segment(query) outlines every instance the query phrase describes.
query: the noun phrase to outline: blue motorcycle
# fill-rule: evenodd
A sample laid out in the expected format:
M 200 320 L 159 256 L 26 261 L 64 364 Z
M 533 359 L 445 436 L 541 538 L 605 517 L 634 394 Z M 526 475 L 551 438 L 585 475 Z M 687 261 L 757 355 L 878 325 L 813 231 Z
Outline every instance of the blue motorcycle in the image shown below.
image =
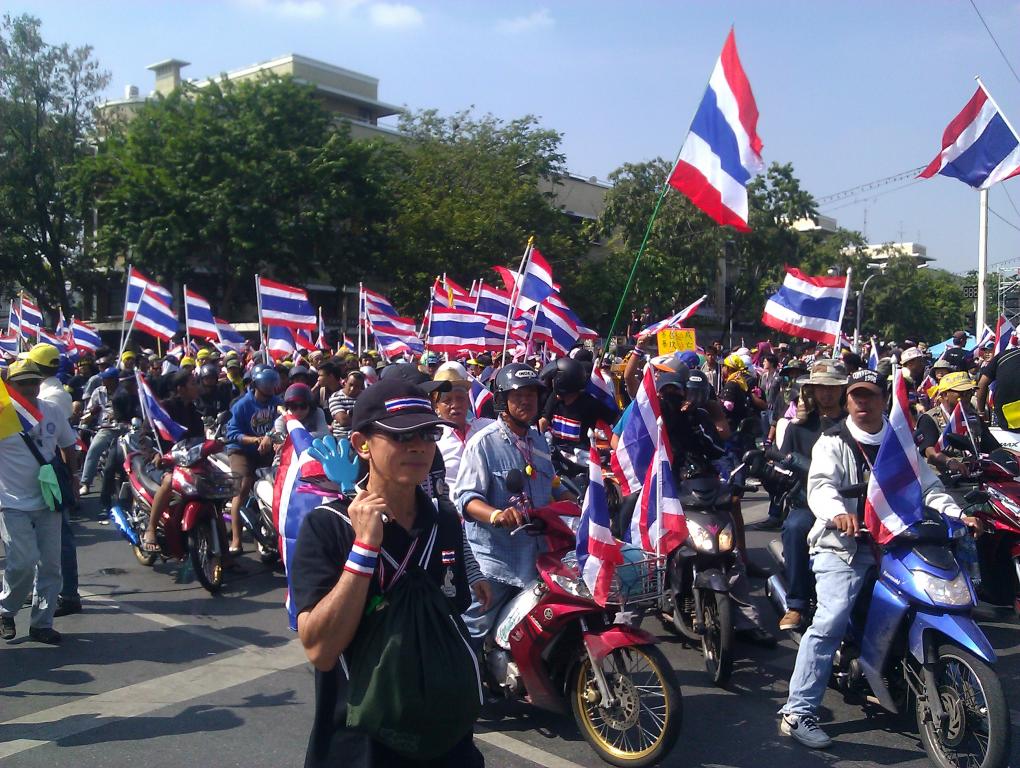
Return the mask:
M 977 598 L 968 574 L 955 557 L 956 546 L 968 533 L 964 524 L 945 518 L 932 509 L 925 509 L 923 519 L 884 546 L 877 572 L 858 597 L 844 641 L 835 656 L 831 686 L 847 694 L 858 694 L 894 713 L 906 712 L 913 701 L 919 735 L 930 760 L 941 768 L 1004 768 L 1009 763 L 1011 734 L 1010 715 L 999 678 L 993 668 L 996 658 L 992 647 L 971 616 Z M 781 572 L 770 577 L 769 594 L 777 608 L 785 613 L 785 583 Z M 864 487 L 844 490 L 846 497 L 860 496 Z

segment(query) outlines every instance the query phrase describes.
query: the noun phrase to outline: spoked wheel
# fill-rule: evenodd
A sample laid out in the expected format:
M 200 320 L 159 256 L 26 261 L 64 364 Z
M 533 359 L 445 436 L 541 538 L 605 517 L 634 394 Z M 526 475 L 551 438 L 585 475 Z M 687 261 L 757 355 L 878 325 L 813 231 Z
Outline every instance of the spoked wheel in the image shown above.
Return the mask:
M 919 700 L 915 706 L 920 737 L 930 760 L 941 768 L 1005 768 L 1010 754 L 1010 717 L 1000 681 L 991 668 L 982 660 L 952 643 L 943 641 L 938 647 L 938 659 L 935 675 L 941 703 L 949 718 L 943 729 L 933 722 L 926 705 Z M 928 690 L 928 697 L 936 694 Z
M 205 519 L 189 532 L 188 542 L 190 559 L 197 578 L 204 588 L 214 594 L 218 592 L 222 585 L 222 557 L 214 552 L 212 528 L 213 523 L 211 519 Z
M 733 659 L 734 631 L 732 615 L 732 600 L 728 594 L 704 590 L 701 594 L 705 627 L 701 640 L 706 668 L 716 685 L 721 686 L 727 682 L 732 671 Z
M 669 752 L 679 733 L 682 717 L 682 698 L 675 674 L 660 650 L 653 646 L 647 645 L 617 649 L 603 661 L 604 675 L 614 702 L 604 702 L 593 672 L 589 656 L 585 656 L 575 668 L 575 676 L 569 689 L 573 714 L 583 736 L 602 759 L 616 766 L 645 766 L 658 762 Z

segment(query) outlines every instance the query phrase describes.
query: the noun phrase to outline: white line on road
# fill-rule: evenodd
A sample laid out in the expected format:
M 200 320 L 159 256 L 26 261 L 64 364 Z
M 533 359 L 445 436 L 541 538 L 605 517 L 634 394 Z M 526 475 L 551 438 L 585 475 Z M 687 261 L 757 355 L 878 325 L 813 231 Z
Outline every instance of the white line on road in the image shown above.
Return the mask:
M 33 748 L 110 724 L 117 719 L 137 717 L 170 706 L 205 696 L 304 664 L 306 657 L 300 642 L 295 639 L 280 647 L 262 648 L 251 646 L 208 663 L 150 680 L 112 690 L 0 723 L 2 727 L 23 726 L 23 737 L 0 744 L 0 760 Z
M 530 761 L 545 768 L 585 768 L 582 765 L 557 756 L 520 740 L 499 732 L 484 732 L 475 734 L 475 739 L 486 743 Z

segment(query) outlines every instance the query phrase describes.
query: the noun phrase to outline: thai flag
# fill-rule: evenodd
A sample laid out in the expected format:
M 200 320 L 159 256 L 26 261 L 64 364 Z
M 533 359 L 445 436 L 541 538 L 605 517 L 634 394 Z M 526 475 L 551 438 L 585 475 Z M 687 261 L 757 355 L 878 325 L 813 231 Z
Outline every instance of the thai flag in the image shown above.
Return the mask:
M 344 347 L 351 352 L 356 351 L 356 345 L 345 333 L 342 337 L 342 342 Z
M 964 437 L 968 436 L 969 432 L 965 414 L 962 407 L 961 401 L 958 400 L 952 412 L 949 416 L 945 427 L 936 444 L 937 450 L 942 451 L 949 447 L 947 439 L 949 435 L 954 434 Z
M 510 314 L 512 302 L 509 292 L 493 288 L 482 282 L 478 290 L 475 311 L 481 314 L 506 317 Z
M 923 492 L 920 480 L 919 456 L 913 436 L 914 430 L 909 412 L 909 404 L 906 383 L 901 370 L 897 370 L 894 379 L 892 408 L 886 433 L 878 450 L 868 487 L 864 513 L 866 526 L 878 544 L 882 546 L 923 518 Z
M 672 459 L 669 441 L 660 419 L 657 431 L 657 445 L 655 455 L 649 465 L 641 491 L 636 512 L 632 519 L 627 541 L 641 546 L 644 551 L 666 555 L 682 545 L 687 540 L 688 532 L 685 515 L 676 488 L 672 470 Z
M 219 342 L 217 346 L 223 351 L 230 349 L 240 352 L 243 348 L 245 343 L 245 339 L 243 335 L 234 329 L 232 325 L 226 321 L 220 318 L 214 318 Z
M 1015 330 L 1011 323 L 1005 317 L 1000 315 L 997 322 L 995 334 L 994 354 L 999 355 L 1011 346 Z
M 729 225 L 740 231 L 748 231 L 748 204 L 746 186 L 751 177 L 765 168 L 761 154 L 763 144 L 757 133 L 758 112 L 752 91 L 738 56 L 733 29 L 731 29 L 712 74 L 706 91 L 668 181 L 670 185 L 687 196 L 696 206 L 720 225 Z
M 69 325 L 66 322 L 62 310 L 58 308 L 58 321 L 54 331 L 55 335 L 65 340 L 68 336 L 70 329 Z
M 603 606 L 607 603 L 616 567 L 623 562 L 621 544 L 613 536 L 610 529 L 610 517 L 600 461 L 597 451 L 592 447 L 589 463 L 589 481 L 584 499 L 576 537 L 576 552 L 578 568 L 596 603 Z
M 319 307 L 318 316 L 318 334 L 315 343 L 316 348 L 323 349 L 328 349 L 329 346 L 326 340 L 326 331 L 321 307 Z
M 579 420 L 571 419 L 558 414 L 553 416 L 550 425 L 550 430 L 556 438 L 566 441 L 579 442 L 581 438 L 581 423 Z
M 369 309 L 368 316 L 370 328 L 374 332 L 381 332 L 386 334 L 399 336 L 404 335 L 417 336 L 417 327 L 414 320 L 409 318 L 379 314 Z
M 519 285 L 519 294 L 518 305 L 526 309 L 542 303 L 557 290 L 557 286 L 553 283 L 551 268 L 537 248 L 532 247 L 523 273 L 523 277 Z
M 42 419 L 42 415 L 41 410 L 26 399 L 13 387 L 8 387 L 7 392 L 18 416 L 23 431 L 28 432 L 35 428 Z
M 653 366 L 647 365 L 632 407 L 634 411 L 626 424 L 611 458 L 611 465 L 619 481 L 623 495 L 629 495 L 640 489 L 656 449 L 657 423 L 661 416 L 659 399 L 655 389 L 654 370 Z
M 137 311 L 143 292 L 159 297 L 166 306 L 171 306 L 173 297 L 170 291 L 145 276 L 135 268 L 129 266 L 128 281 L 124 314 L 124 321 L 129 322 Z
M 487 349 L 486 318 L 474 312 L 455 309 L 441 309 L 433 307 L 431 316 L 427 346 L 437 352 L 455 355 L 460 350 L 468 350 L 474 352 L 483 352 Z
M 297 347 L 293 334 L 290 328 L 279 326 L 269 326 L 267 334 L 267 347 L 269 355 L 274 361 L 278 362 L 285 359 L 294 353 Z
M 219 340 L 219 334 L 214 316 L 210 305 L 203 297 L 185 287 L 184 293 L 186 325 L 189 336 L 208 339 L 215 342 Z
M 476 302 L 464 289 L 444 276 L 442 280 L 436 279 L 433 288 L 433 305 L 439 308 L 474 310 Z
M 169 342 L 178 331 L 179 324 L 176 316 L 168 303 L 164 302 L 160 296 L 149 292 L 147 287 L 143 289 L 135 310 L 134 327 L 147 333 L 158 339 Z
M 266 325 L 315 331 L 317 327 L 316 315 L 311 305 L 305 290 L 257 276 L 256 280 L 260 303 L 261 322 Z
M 547 348 L 559 355 L 566 355 L 577 343 L 580 337 L 580 333 L 572 320 L 557 307 L 544 304 L 538 308 L 538 314 L 535 335 L 536 340 L 546 342 Z
M 879 359 L 878 344 L 876 339 L 872 336 L 871 343 L 871 348 L 867 364 L 868 369 L 877 371 L 880 360 Z
M 848 292 L 848 280 L 846 276 L 819 277 L 807 275 L 795 268 L 787 267 L 783 285 L 766 303 L 762 319 L 763 324 L 789 335 L 806 338 L 820 343 L 835 344 L 839 336 L 843 309 Z
M 68 350 L 68 347 L 65 341 L 60 337 L 47 331 L 46 329 L 40 328 L 38 335 L 38 341 L 41 343 L 46 343 L 52 345 L 62 354 L 66 354 Z
M 558 293 L 553 293 L 544 303 L 545 306 L 551 306 L 557 309 L 570 320 L 577 331 L 580 339 L 593 339 L 598 338 L 598 334 L 592 329 L 586 326 L 580 318 L 562 299 Z
M 1020 173 L 1020 141 L 983 87 L 980 83 L 977 90 L 963 109 L 950 123 L 943 133 L 941 151 L 927 167 L 919 174 L 919 178 L 930 178 L 937 174 L 956 178 L 974 188 L 984 189 Z
M 610 409 L 617 415 L 621 412 L 616 399 L 615 389 L 611 381 L 607 379 L 601 368 L 595 367 L 586 385 L 586 392 L 594 397 Z
M 183 438 L 187 430 L 182 426 L 171 419 L 157 399 L 141 374 L 137 370 L 135 375 L 143 414 L 150 425 L 164 441 L 170 444 L 175 443 Z
M 475 377 L 469 374 L 470 384 L 470 397 L 475 417 L 480 416 L 485 405 L 493 399 L 493 393 L 480 381 Z
M 391 357 L 401 354 L 420 354 L 424 352 L 424 345 L 419 338 L 415 336 L 393 335 L 376 331 L 374 333 L 377 346 L 384 352 L 387 357 Z
M 281 557 L 288 576 L 288 590 L 286 604 L 291 629 L 297 631 L 297 616 L 290 594 L 289 563 L 293 554 L 301 524 L 308 513 L 316 507 L 337 498 L 301 481 L 304 477 L 325 475 L 321 464 L 308 453 L 313 441 L 312 436 L 298 419 L 291 416 L 286 419 L 288 435 L 281 449 L 279 466 L 275 476 L 273 496 L 274 521 L 279 532 Z
M 697 300 L 675 314 L 649 326 L 639 331 L 636 337 L 638 342 L 663 330 L 679 328 L 691 317 L 696 313 L 702 304 L 707 299 L 707 295 L 704 295 Z
M 18 338 L 16 334 L 8 334 L 0 336 L 0 353 L 4 353 L 10 355 L 18 355 Z
M 38 335 L 43 323 L 43 318 L 39 306 L 30 300 L 22 296 L 20 303 L 21 334 L 26 338 L 30 335 Z
M 10 303 L 9 312 L 8 329 L 7 327 L 8 334 L 21 335 L 21 325 L 20 312 L 13 298 Z
M 982 349 L 985 344 L 991 341 L 994 341 L 996 335 L 994 331 L 986 325 L 976 343 L 974 349 L 978 350 Z
M 374 310 L 379 313 L 393 317 L 397 317 L 399 314 L 393 305 L 382 295 L 369 289 L 362 287 L 361 291 L 362 295 L 363 310 Z

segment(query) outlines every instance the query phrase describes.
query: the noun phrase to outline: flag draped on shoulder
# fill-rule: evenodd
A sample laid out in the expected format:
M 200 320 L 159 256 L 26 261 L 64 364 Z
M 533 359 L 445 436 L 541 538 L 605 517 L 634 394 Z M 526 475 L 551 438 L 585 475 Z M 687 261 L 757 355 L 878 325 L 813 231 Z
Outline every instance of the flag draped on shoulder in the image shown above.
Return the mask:
M 627 495 L 637 492 L 641 488 L 656 449 L 657 423 L 661 416 L 659 399 L 655 388 L 654 371 L 653 366 L 647 365 L 622 433 L 611 458 L 611 465 L 619 481 L 623 495 Z
M 906 382 L 900 369 L 894 377 L 892 407 L 886 431 L 879 448 L 868 484 L 865 506 L 865 524 L 877 543 L 882 546 L 923 518 L 923 491 L 920 479 L 919 454 L 915 442 Z
M 955 178 L 976 189 L 986 189 L 999 182 L 1020 174 L 1020 140 L 1013 131 L 983 86 L 979 85 L 977 90 L 959 114 L 955 116 L 943 133 L 941 151 L 920 174 L 918 178 L 928 178 L 939 175 Z
M 617 566 L 623 562 L 621 544 L 613 537 L 610 527 L 610 518 L 599 455 L 594 447 L 590 451 L 589 468 L 589 481 L 584 499 L 576 537 L 576 550 L 578 570 L 597 604 L 605 605 L 609 599 L 612 582 Z
M 42 419 L 41 410 L 27 400 L 13 388 L 8 388 L 4 382 L 0 379 L 0 439 L 4 439 L 19 432 L 32 430 Z
M 719 224 L 731 226 L 740 231 L 749 231 L 748 216 L 747 182 L 764 167 L 761 152 L 763 145 L 757 133 L 758 110 L 751 88 L 738 56 L 734 33 L 731 29 L 675 165 L 668 179 L 669 185 L 686 195 L 692 203 Z
M 783 285 L 767 301 L 762 318 L 762 323 L 778 331 L 822 343 L 835 345 L 839 337 L 844 307 L 848 293 L 849 283 L 847 276 L 810 276 L 793 267 L 787 267 Z
M 165 441 L 171 444 L 175 443 L 183 438 L 187 430 L 172 419 L 159 402 L 148 385 L 141 373 L 136 371 L 135 376 L 138 388 L 140 402 L 143 414 L 155 432 Z

